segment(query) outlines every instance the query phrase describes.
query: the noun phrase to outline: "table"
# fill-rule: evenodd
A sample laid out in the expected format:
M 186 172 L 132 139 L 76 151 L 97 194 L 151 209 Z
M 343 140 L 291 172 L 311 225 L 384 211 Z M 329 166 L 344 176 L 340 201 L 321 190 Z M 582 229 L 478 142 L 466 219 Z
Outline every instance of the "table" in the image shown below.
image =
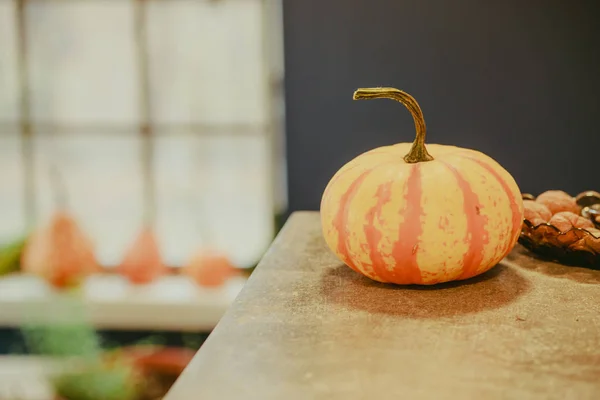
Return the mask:
M 300 212 L 292 215 L 237 298 L 167 396 L 165 400 L 292 399 L 575 399 L 600 399 L 600 272 L 535 260 L 520 245 L 502 262 L 487 273 L 466 282 L 445 284 L 437 287 L 401 287 L 373 282 L 344 266 L 327 248 L 322 238 L 318 213 Z

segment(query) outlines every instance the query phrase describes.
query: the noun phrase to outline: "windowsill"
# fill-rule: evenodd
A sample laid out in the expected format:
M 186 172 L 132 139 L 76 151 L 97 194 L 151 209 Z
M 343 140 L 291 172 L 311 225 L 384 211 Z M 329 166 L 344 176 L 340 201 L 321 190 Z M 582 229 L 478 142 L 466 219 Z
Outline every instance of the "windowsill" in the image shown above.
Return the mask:
M 198 287 L 184 275 L 165 276 L 153 284 L 141 286 L 131 285 L 119 275 L 97 275 L 89 278 L 82 287 L 79 295 L 82 301 L 85 318 L 98 329 L 135 330 L 205 331 L 212 330 L 245 284 L 246 278 L 233 278 L 221 287 L 212 289 Z M 51 321 L 63 318 L 60 313 L 61 309 L 72 315 L 72 303 L 65 303 L 69 295 L 54 290 L 37 277 L 15 274 L 0 279 L 0 327 L 18 327 L 34 318 L 36 323 L 41 318 L 47 318 Z

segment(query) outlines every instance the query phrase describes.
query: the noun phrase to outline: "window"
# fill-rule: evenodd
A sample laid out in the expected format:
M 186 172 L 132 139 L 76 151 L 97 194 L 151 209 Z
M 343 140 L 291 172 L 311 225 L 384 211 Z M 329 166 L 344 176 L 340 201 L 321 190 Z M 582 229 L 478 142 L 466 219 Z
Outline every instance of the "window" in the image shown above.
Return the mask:
M 285 207 L 282 140 L 281 49 L 278 2 L 257 0 L 142 0 L 120 1 L 90 0 L 9 0 L 0 3 L 0 241 L 7 241 L 44 222 L 55 209 L 57 195 L 51 172 L 59 171 L 69 209 L 96 244 L 98 260 L 109 267 L 117 264 L 149 214 L 167 264 L 178 267 L 204 245 L 216 245 L 229 253 L 236 266 L 253 266 L 268 246 L 273 236 L 273 214 Z

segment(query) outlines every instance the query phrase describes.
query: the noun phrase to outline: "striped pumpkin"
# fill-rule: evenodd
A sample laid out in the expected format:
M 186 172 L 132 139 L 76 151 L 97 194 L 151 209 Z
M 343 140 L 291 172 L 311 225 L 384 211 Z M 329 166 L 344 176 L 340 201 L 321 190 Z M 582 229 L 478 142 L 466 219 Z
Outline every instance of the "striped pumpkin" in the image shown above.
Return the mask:
M 523 207 L 520 190 L 511 175 L 491 158 L 480 152 L 459 147 L 433 144 L 425 146 L 425 125 L 420 107 L 410 95 L 393 88 L 359 89 L 354 95 L 354 99 L 389 98 L 402 102 L 409 110 L 415 121 L 417 136 L 414 142 L 382 147 L 363 153 L 343 166 L 332 178 L 325 189 L 321 203 L 321 216 L 324 239 L 333 252 L 352 269 L 376 281 L 400 284 L 417 284 L 428 285 L 450 281 L 467 279 L 486 272 L 510 252 L 518 239 L 523 218 Z

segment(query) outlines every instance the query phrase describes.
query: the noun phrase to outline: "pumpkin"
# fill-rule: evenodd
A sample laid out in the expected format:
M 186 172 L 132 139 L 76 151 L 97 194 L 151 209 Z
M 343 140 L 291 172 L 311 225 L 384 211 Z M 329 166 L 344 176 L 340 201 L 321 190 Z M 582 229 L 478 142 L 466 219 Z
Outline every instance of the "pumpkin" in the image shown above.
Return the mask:
M 126 253 L 123 260 L 117 270 L 122 275 L 126 277 L 131 283 L 138 284 L 146 284 L 155 280 L 166 272 L 166 268 L 163 263 L 159 247 L 153 231 L 150 227 L 144 227 L 141 231 Z
M 510 174 L 492 158 L 478 151 L 454 146 L 434 144 L 425 145 L 426 127 L 421 109 L 415 99 L 405 92 L 392 88 L 370 88 L 356 90 L 354 100 L 387 98 L 399 101 L 411 112 L 416 128 L 416 137 L 413 143 L 402 143 L 377 148 L 363 153 L 342 166 L 326 185 L 320 207 L 323 236 L 329 248 L 350 268 L 378 282 L 430 285 L 443 282 L 467 279 L 488 271 L 512 250 L 519 236 L 524 214 L 522 198 L 518 185 Z
M 236 270 L 227 255 L 219 251 L 212 249 L 207 249 L 200 251 L 193 255 L 184 268 L 184 273 L 190 277 L 197 285 L 204 287 L 218 287 L 223 285 L 228 279 L 237 274 Z
M 95 257 L 92 243 L 79 226 L 74 218 L 66 212 L 60 210 L 52 216 L 48 224 L 35 231 L 27 241 L 21 257 L 21 267 L 24 272 L 30 273 L 40 276 L 52 285 L 58 288 L 65 288 L 77 286 L 88 276 L 96 271 L 99 267 Z

